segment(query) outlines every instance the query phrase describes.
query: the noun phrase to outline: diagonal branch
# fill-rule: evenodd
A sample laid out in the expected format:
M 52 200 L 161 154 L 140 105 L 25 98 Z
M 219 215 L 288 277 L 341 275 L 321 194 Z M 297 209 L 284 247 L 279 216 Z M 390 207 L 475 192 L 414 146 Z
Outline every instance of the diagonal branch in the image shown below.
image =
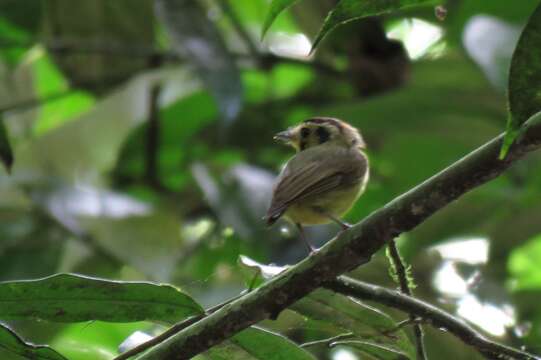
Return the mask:
M 276 318 L 282 310 L 327 282 L 369 261 L 372 255 L 391 239 L 406 231 L 410 231 L 437 211 L 467 192 L 485 183 L 501 174 L 513 163 L 529 152 L 538 149 L 541 145 L 541 124 L 533 124 L 527 128 L 510 150 L 508 156 L 502 161 L 498 157 L 504 135 L 499 136 L 413 189 L 395 199 L 328 243 L 317 252 L 272 279 L 267 283 L 168 339 L 141 356 L 140 359 L 188 359 L 223 341 L 241 330 L 266 318 Z
M 371 301 L 401 310 L 429 322 L 432 326 L 445 329 L 460 339 L 465 343 L 472 346 L 488 359 L 506 358 L 528 360 L 539 360 L 540 358 L 526 352 L 514 349 L 504 345 L 499 344 L 488 339 L 474 329 L 463 321 L 436 307 L 414 298 L 379 286 L 369 284 L 343 276 L 339 276 L 336 280 L 324 284 L 325 287 L 336 292 L 359 299 Z

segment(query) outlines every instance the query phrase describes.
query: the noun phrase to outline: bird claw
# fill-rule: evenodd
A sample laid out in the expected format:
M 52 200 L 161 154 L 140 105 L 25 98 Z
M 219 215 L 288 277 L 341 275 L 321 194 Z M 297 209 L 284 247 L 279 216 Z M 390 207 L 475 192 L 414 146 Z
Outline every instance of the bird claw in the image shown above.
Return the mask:
M 352 226 L 352 225 L 346 222 L 341 222 L 340 224 L 341 230 L 341 232 L 343 232 L 351 228 Z

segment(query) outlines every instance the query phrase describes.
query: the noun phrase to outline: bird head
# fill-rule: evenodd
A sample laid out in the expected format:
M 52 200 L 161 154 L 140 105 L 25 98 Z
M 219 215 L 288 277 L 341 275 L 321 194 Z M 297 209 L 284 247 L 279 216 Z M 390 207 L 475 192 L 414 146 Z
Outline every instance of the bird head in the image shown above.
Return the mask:
M 315 117 L 306 120 L 300 124 L 290 128 L 275 135 L 274 139 L 287 144 L 293 147 L 298 151 L 302 151 L 309 148 L 326 144 L 336 145 L 346 147 L 358 147 L 364 150 L 365 144 L 358 130 L 345 122 L 335 118 L 325 117 Z

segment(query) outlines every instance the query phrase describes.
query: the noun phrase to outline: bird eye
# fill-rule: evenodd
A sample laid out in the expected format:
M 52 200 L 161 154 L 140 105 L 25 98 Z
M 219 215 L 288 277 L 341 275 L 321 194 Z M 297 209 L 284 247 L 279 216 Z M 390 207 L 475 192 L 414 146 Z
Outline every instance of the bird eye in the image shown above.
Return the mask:
M 331 134 L 330 133 L 327 129 L 321 126 L 317 128 L 316 133 L 319 139 L 319 143 L 321 144 L 329 140 Z
M 305 127 L 303 128 L 302 128 L 300 133 L 302 138 L 307 138 L 310 133 L 310 129 Z

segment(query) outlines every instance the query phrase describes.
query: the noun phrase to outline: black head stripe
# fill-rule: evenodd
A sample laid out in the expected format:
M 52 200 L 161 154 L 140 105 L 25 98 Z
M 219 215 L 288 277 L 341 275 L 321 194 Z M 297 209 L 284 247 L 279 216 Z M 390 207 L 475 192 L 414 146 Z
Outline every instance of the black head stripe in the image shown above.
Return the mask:
M 320 124 L 328 124 L 336 127 L 342 134 L 343 130 L 343 125 L 336 119 L 328 117 L 318 117 L 314 118 L 311 118 L 304 121 L 305 123 Z
M 306 127 L 303 127 L 300 132 L 301 138 L 306 138 L 308 137 L 310 133 L 310 129 Z
M 316 133 L 318 137 L 319 143 L 321 144 L 329 140 L 330 136 L 330 132 L 324 127 L 323 126 L 319 126 L 316 130 Z

